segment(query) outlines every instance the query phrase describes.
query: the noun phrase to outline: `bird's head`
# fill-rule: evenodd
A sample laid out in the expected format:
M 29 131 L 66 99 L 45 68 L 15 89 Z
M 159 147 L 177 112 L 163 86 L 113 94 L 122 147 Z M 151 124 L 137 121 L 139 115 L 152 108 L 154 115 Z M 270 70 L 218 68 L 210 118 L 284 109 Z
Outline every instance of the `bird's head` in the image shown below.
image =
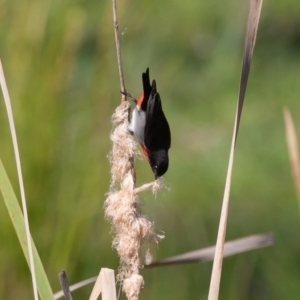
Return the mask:
M 155 179 L 157 179 L 165 174 L 168 169 L 169 161 L 168 156 L 168 152 L 165 150 L 157 150 L 159 151 L 154 151 L 148 154 L 149 156 L 149 161 L 153 172 L 155 176 Z

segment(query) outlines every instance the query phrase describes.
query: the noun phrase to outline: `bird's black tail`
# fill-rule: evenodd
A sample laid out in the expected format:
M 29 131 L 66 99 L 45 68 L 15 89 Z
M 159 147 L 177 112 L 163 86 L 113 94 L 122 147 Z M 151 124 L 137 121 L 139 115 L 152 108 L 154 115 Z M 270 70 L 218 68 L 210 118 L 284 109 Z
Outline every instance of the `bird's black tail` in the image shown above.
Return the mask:
M 146 72 L 142 74 L 143 88 L 144 94 L 144 98 L 142 102 L 142 108 L 145 112 L 147 108 L 147 106 L 148 100 L 150 96 L 152 88 L 151 84 L 150 86 L 150 81 L 149 68 L 147 68 Z

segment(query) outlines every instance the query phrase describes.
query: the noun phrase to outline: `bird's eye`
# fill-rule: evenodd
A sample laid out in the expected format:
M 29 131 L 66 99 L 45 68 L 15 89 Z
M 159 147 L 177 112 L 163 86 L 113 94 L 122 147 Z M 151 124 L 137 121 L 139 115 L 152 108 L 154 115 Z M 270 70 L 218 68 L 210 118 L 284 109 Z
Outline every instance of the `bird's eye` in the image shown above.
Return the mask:
M 157 165 L 155 165 L 154 168 L 157 169 Z

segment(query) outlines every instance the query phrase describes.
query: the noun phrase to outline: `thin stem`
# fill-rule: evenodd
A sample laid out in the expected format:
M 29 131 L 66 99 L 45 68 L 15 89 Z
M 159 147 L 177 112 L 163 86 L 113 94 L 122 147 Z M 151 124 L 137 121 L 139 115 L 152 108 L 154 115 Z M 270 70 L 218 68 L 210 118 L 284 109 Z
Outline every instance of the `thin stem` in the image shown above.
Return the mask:
M 13 116 L 10 98 L 7 87 L 3 69 L 1 59 L 0 61 L 0 82 L 4 98 L 6 108 L 8 116 L 9 123 L 12 139 L 17 169 L 18 178 L 20 190 L 22 206 L 24 217 L 25 228 L 26 234 L 26 238 L 28 250 L 29 262 L 31 272 L 33 288 L 34 298 L 36 300 L 38 300 L 38 296 L 36 276 L 34 263 L 32 246 L 30 230 L 27 209 L 25 194 L 25 190 L 23 180 L 20 157 L 17 139 Z
M 64 270 L 59 273 L 59 279 L 60 283 L 65 299 L 66 300 L 73 300 L 70 290 L 68 281 L 67 276 L 65 271 Z
M 250 0 L 250 6 L 247 24 L 247 31 L 245 41 L 244 53 L 238 100 L 231 146 L 228 168 L 227 173 L 220 220 L 218 234 L 217 238 L 216 249 L 211 278 L 208 299 L 211 300 L 217 300 L 219 295 L 220 282 L 221 278 L 222 266 L 224 251 L 224 245 L 226 234 L 230 191 L 232 171 L 233 167 L 235 145 L 237 139 L 241 116 L 245 95 L 250 69 L 253 52 L 255 44 L 257 31 L 259 22 L 262 3 L 262 0 Z
M 125 85 L 123 71 L 122 60 L 120 43 L 119 38 L 119 30 L 117 12 L 116 0 L 112 0 L 113 8 L 113 13 L 114 27 L 115 39 L 117 55 L 118 67 L 119 72 L 120 84 L 121 92 L 125 92 Z M 126 100 L 126 95 L 122 94 L 121 102 L 127 101 Z
M 293 177 L 295 189 L 298 197 L 299 203 L 300 205 L 300 166 L 298 150 L 298 143 L 296 131 L 294 123 L 290 112 L 289 109 L 285 108 L 284 111 L 284 116 L 286 131 L 286 137 L 287 143 L 290 162 Z

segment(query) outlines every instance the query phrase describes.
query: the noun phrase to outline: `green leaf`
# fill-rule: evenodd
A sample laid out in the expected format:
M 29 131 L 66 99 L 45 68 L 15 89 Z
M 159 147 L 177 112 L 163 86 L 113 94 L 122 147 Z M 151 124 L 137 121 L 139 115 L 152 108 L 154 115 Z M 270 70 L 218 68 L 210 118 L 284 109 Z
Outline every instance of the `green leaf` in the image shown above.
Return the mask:
M 17 234 L 20 243 L 24 254 L 28 264 L 29 264 L 28 251 L 24 222 L 24 218 L 20 206 L 13 189 L 3 165 L 0 159 L 0 186 L 1 192 L 3 196 L 5 204 L 7 208 L 12 222 Z M 37 280 L 37 286 L 39 294 L 42 300 L 50 300 L 54 299 L 53 293 L 46 274 L 34 243 L 32 240 L 32 245 L 33 251 L 35 268 Z

